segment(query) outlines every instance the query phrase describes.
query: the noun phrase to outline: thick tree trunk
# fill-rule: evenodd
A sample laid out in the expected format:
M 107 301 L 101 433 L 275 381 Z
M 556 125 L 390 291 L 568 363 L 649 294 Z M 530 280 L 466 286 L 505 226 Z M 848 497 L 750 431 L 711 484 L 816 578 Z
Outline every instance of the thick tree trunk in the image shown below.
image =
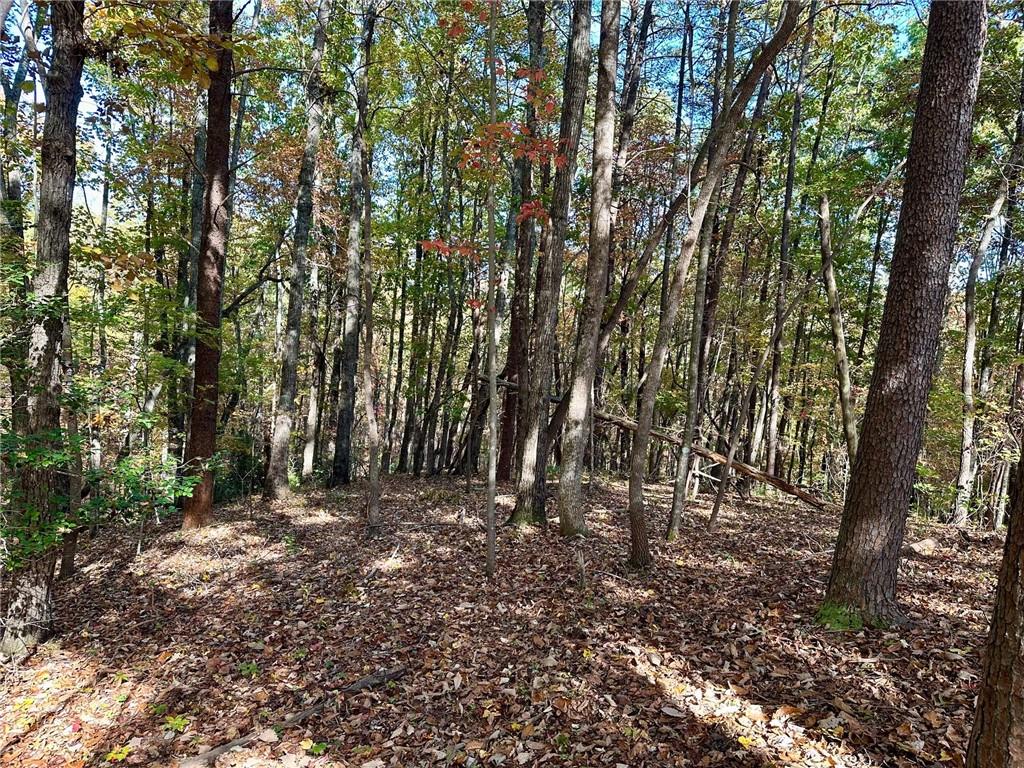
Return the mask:
M 884 624 L 900 617 L 896 601 L 897 569 L 911 497 L 948 287 L 948 272 L 953 248 L 986 28 L 986 3 L 939 2 L 932 5 L 892 266 L 871 386 L 868 395 L 856 463 L 853 467 L 822 614 L 823 621 L 840 616 L 845 621 Z
M 368 71 L 377 16 L 376 0 L 362 0 L 362 28 L 359 60 L 354 77 L 354 97 L 356 109 L 356 122 L 352 140 L 350 163 L 350 201 L 344 317 L 342 327 L 342 377 L 340 389 L 335 446 L 330 485 L 347 484 L 351 481 L 351 448 L 356 396 L 355 375 L 358 360 L 359 300 L 361 289 L 360 263 L 361 237 L 360 231 L 363 205 L 364 170 L 368 124 Z
M 231 111 L 232 47 L 217 46 L 217 70 L 211 71 L 208 98 L 207 136 L 203 225 L 196 285 L 197 328 L 194 384 L 185 471 L 196 478 L 196 484 L 184 505 L 183 529 L 200 528 L 208 522 L 212 512 L 214 486 L 213 469 L 208 465 L 215 452 L 221 347 L 221 301 L 224 261 L 227 244 L 227 216 Z M 230 42 L 233 26 L 233 4 L 231 0 L 214 0 L 210 4 L 210 34 L 217 40 Z
M 1016 768 L 1024 762 L 1024 632 L 1024 457 L 1016 469 L 1016 482 L 1011 485 L 1009 524 L 999 576 L 976 708 L 975 717 L 966 759 L 966 768 Z
M 45 81 L 47 107 L 42 135 L 36 262 L 28 293 L 34 297 L 33 308 L 26 312 L 27 339 L 25 373 L 26 394 L 22 433 L 18 435 L 28 451 L 59 451 L 65 448 L 60 419 L 61 351 L 67 302 L 72 201 L 76 175 L 76 122 L 82 93 L 81 80 L 85 51 L 83 28 L 84 2 L 66 2 L 50 5 L 52 53 Z M 19 656 L 46 638 L 52 630 L 53 610 L 52 585 L 55 553 L 50 546 L 33 550 L 25 544 L 17 565 L 11 569 L 6 617 L 0 644 L 0 657 Z M 12 526 L 22 526 L 45 541 L 65 514 L 63 499 L 68 491 L 64 465 L 28 461 L 15 469 L 6 516 Z
M 605 288 L 611 240 L 612 188 L 614 164 L 615 100 L 620 4 L 607 1 L 602 5 L 592 162 L 592 188 L 588 261 L 579 337 L 574 356 L 564 432 L 561 444 L 562 460 L 558 491 L 559 497 L 560 531 L 565 537 L 583 534 L 586 530 L 583 507 L 582 476 L 597 359 L 598 337 L 605 299 Z M 558 211 L 559 249 L 564 248 L 564 236 L 570 185 L 574 169 L 571 158 L 576 155 L 589 74 L 590 45 L 588 35 L 590 12 L 587 3 L 574 3 L 571 41 L 566 62 L 562 133 L 569 161 L 566 165 L 567 179 L 556 175 L 556 190 L 565 185 L 564 209 Z
M 269 498 L 282 498 L 289 495 L 289 451 L 295 408 L 298 360 L 300 348 L 304 293 L 306 282 L 306 261 L 312 223 L 317 154 L 320 142 L 322 117 L 320 69 L 327 37 L 327 29 L 330 18 L 330 0 L 319 0 L 310 68 L 305 90 L 307 119 L 306 134 L 299 175 L 285 337 L 281 358 L 281 377 L 270 454 L 264 485 L 264 494 Z

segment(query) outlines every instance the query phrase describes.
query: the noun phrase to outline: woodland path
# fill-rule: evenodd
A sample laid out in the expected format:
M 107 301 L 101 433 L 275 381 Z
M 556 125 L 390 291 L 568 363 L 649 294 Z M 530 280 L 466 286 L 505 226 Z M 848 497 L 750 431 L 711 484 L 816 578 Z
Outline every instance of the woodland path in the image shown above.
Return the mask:
M 4 669 L 0 689 L 0 766 L 171 765 L 255 730 L 262 738 L 219 758 L 218 766 L 620 765 L 637 766 L 902 766 L 961 765 L 1000 548 L 998 541 L 933 527 L 908 530 L 908 542 L 930 534 L 941 544 L 933 557 L 904 561 L 901 592 L 914 624 L 897 632 L 831 632 L 812 623 L 826 578 L 838 520 L 833 515 L 783 501 L 729 504 L 715 535 L 703 530 L 710 500 L 702 498 L 675 545 L 655 544 L 658 565 L 645 575 L 625 571 L 625 486 L 609 482 L 593 495 L 592 537 L 581 543 L 587 584 L 580 590 L 577 556 L 555 531 L 501 529 L 497 579 L 490 585 L 483 576 L 482 490 L 467 495 L 461 483 L 390 478 L 384 484 L 385 533 L 374 541 L 365 540 L 360 491 L 306 493 L 271 505 L 255 498 L 221 507 L 212 527 L 182 535 L 173 519 L 148 530 L 140 557 L 131 530 L 83 543 L 80 572 L 59 595 L 60 634 L 20 667 Z M 372 672 L 405 667 L 402 679 L 345 697 L 336 691 Z M 326 698 L 326 708 L 292 728 L 275 731 L 267 727 Z M 651 486 L 653 529 L 662 531 L 669 487 Z

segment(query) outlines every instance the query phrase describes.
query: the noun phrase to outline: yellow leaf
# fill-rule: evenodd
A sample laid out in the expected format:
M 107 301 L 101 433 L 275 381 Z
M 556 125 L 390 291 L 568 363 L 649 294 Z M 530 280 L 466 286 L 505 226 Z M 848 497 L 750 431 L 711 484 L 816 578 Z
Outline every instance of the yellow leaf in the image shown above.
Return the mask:
M 748 750 L 755 744 L 755 740 L 751 737 L 747 736 L 739 736 L 737 740 L 738 742 L 743 748 Z

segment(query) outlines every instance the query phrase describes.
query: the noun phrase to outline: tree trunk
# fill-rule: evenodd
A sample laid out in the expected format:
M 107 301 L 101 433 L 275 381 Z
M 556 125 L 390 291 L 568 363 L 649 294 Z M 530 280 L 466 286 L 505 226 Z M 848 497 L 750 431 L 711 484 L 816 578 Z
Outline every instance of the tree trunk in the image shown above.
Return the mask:
M 1024 762 L 1024 632 L 1024 457 L 1018 463 L 1015 483 L 1011 483 L 1011 506 L 1007 533 L 984 661 L 973 727 L 966 757 L 966 768 L 1015 768 Z
M 285 336 L 281 358 L 281 378 L 268 466 L 264 486 L 264 496 L 273 499 L 289 496 L 289 451 L 295 408 L 298 359 L 300 350 L 304 292 L 306 281 L 306 261 L 313 215 L 313 203 L 317 154 L 320 142 L 322 118 L 320 69 L 326 42 L 330 11 L 330 0 L 319 0 L 310 68 L 305 90 L 307 120 L 305 140 L 299 174 Z
M 366 511 L 368 536 L 375 537 L 381 528 L 380 509 L 380 449 L 379 428 L 375 398 L 374 371 L 373 273 L 372 264 L 372 188 L 370 182 L 372 149 L 368 148 L 365 156 L 366 160 L 363 191 L 363 234 L 361 276 L 363 293 L 363 319 L 364 347 L 362 361 L 362 394 L 367 425 L 367 450 L 368 454 Z M 369 68 L 369 55 L 364 62 Z
M 486 575 L 493 580 L 496 568 L 496 481 L 497 459 L 497 337 L 498 331 L 497 284 L 498 280 L 495 235 L 495 194 L 494 185 L 487 186 L 487 312 L 487 365 L 488 387 L 487 422 L 488 444 L 487 508 L 486 513 Z M 487 57 L 489 64 L 489 118 L 491 126 L 497 122 L 497 66 L 495 58 L 495 31 L 497 20 L 497 8 L 495 3 L 490 3 L 487 38 Z
M 76 121 L 82 93 L 81 78 L 86 48 L 83 31 L 84 1 L 51 4 L 51 58 L 45 80 L 46 104 L 41 150 L 36 262 L 29 292 L 37 309 L 26 308 L 27 341 L 25 371 L 26 392 L 23 433 L 18 436 L 27 450 L 48 452 L 65 450 L 60 420 L 61 351 L 67 302 L 72 202 L 76 173 Z M 6 512 L 9 524 L 24 527 L 27 534 L 15 566 L 11 569 L 6 619 L 0 643 L 0 657 L 20 656 L 51 633 L 54 612 L 52 586 L 55 552 L 45 544 L 33 550 L 28 542 L 39 536 L 45 543 L 64 515 L 63 500 L 68 491 L 63 462 L 28 462 L 15 468 Z
M 310 271 L 310 291 L 311 295 L 310 334 L 313 346 L 311 353 L 314 359 L 313 369 L 310 378 L 310 390 L 305 425 L 301 472 L 300 477 L 303 482 L 309 481 L 313 475 L 315 463 L 320 408 L 326 369 L 326 338 L 329 334 L 329 322 L 322 345 L 318 339 L 317 322 L 320 294 L 319 265 L 314 263 Z
M 884 624 L 900 617 L 896 602 L 897 568 L 913 486 L 948 287 L 948 274 L 954 242 L 986 28 L 986 4 L 942 2 L 932 5 L 894 253 L 872 381 L 867 400 L 856 463 L 853 468 L 821 618 L 841 617 L 843 622 Z
M 505 405 L 511 409 L 507 417 L 503 412 L 503 421 L 515 423 L 515 463 L 518 469 L 516 502 L 511 518 L 512 524 L 526 524 L 535 520 L 534 509 L 535 495 L 538 489 L 538 434 L 541 415 L 541 393 L 545 393 L 550 350 L 540 341 L 547 328 L 546 320 L 552 283 L 551 254 L 549 249 L 543 249 L 538 263 L 533 325 L 528 322 L 530 280 L 537 225 L 535 217 L 518 215 L 516 272 L 512 303 L 509 344 L 509 368 L 521 386 L 508 392 L 517 400 L 507 399 Z M 547 3 L 536 1 L 527 4 L 526 13 L 530 55 L 530 69 L 534 72 L 544 69 L 543 30 Z M 527 154 L 520 158 L 520 178 L 519 205 L 533 203 L 532 164 Z M 534 105 L 528 99 L 526 109 L 526 123 L 530 136 L 538 136 L 538 125 Z M 507 462 L 499 459 L 499 475 Z M 503 438 L 503 448 L 509 441 Z
M 788 140 L 788 156 L 780 240 L 779 277 L 775 300 L 775 325 L 779 326 L 784 311 L 785 291 L 790 279 L 792 264 L 790 251 L 793 243 L 793 203 L 797 155 L 802 117 L 802 106 L 805 84 L 805 73 L 811 42 L 813 38 L 813 26 L 818 3 L 814 0 L 811 5 L 809 20 L 799 59 L 796 90 Z M 780 423 L 782 410 L 781 375 L 783 333 L 774 333 L 774 346 L 769 384 L 769 406 L 767 442 L 766 473 L 778 474 L 777 464 L 780 452 Z
M 831 235 L 831 222 L 829 202 L 827 196 L 821 195 L 819 210 L 820 243 L 822 266 L 822 277 L 826 293 L 832 337 L 843 431 L 847 447 L 849 466 L 853 467 L 857 451 L 858 436 L 852 391 L 852 386 L 842 311 L 834 271 Z
M 215 453 L 219 383 L 218 379 L 221 350 L 221 301 L 224 260 L 227 243 L 227 216 L 231 111 L 232 47 L 217 46 L 217 68 L 210 73 L 211 80 L 208 95 L 207 135 L 203 223 L 196 291 L 197 327 L 194 384 L 185 471 L 196 478 L 196 484 L 184 505 L 183 529 L 195 529 L 207 524 L 212 512 L 214 478 L 210 461 Z M 230 42 L 233 23 L 233 0 L 213 0 L 210 4 L 210 34 L 214 39 Z
M 631 534 L 630 563 L 635 567 L 646 567 L 651 561 L 646 530 L 643 490 L 656 395 L 660 386 L 663 367 L 679 310 L 686 277 L 712 195 L 725 167 L 733 136 L 755 88 L 768 67 L 791 36 L 801 11 L 801 5 L 796 2 L 786 2 L 779 25 L 772 37 L 756 55 L 743 79 L 736 89 L 736 95 L 728 109 L 723 111 L 717 124 L 711 126 L 711 135 L 704 145 L 709 147 L 707 171 L 691 214 L 689 226 L 681 244 L 680 254 L 670 282 L 667 305 L 660 318 L 655 344 L 643 376 L 638 417 L 631 455 L 629 485 L 629 514 Z M 677 210 L 688 196 L 685 190 L 673 202 L 668 211 Z M 656 242 L 660 243 L 664 232 L 656 232 Z
M 342 328 L 342 377 L 340 389 L 335 446 L 330 485 L 347 484 L 351 481 L 351 447 L 356 395 L 355 388 L 355 374 L 358 360 L 359 302 L 361 287 L 360 269 L 361 225 L 365 179 L 363 173 L 368 127 L 368 71 L 377 16 L 376 0 L 362 0 L 362 28 L 359 59 L 354 76 L 354 98 L 356 109 L 356 118 L 350 160 L 350 200 L 344 318 Z
M 965 341 L 961 385 L 963 401 L 962 408 L 960 463 L 957 476 L 955 498 L 947 519 L 950 524 L 960 526 L 967 524 L 977 468 L 975 385 L 975 362 L 977 342 L 977 280 L 982 263 L 986 255 L 1009 189 L 1004 175 L 996 198 L 982 228 L 982 233 L 970 264 L 964 295 L 965 311 Z
M 67 531 L 63 538 L 59 574 L 61 580 L 70 579 L 74 574 L 78 540 L 78 534 L 81 522 L 79 518 L 83 483 L 83 464 L 81 452 L 77 405 L 73 399 L 74 382 L 77 371 L 73 349 L 73 341 L 69 310 L 66 306 L 63 322 L 61 355 L 64 380 L 64 386 L 72 392 L 72 401 L 64 406 L 64 418 L 69 454 L 68 479 Z
M 592 187 L 588 260 L 579 338 L 574 355 L 561 452 L 562 457 L 559 490 L 560 531 L 565 537 L 584 534 L 586 529 L 583 507 L 582 474 L 597 363 L 600 325 L 604 309 L 607 274 L 612 235 L 611 227 L 614 161 L 615 103 L 620 4 L 606 1 L 602 4 L 592 163 Z M 588 6 L 584 14 L 578 2 L 574 7 L 571 47 L 567 57 L 563 136 L 570 159 L 576 154 L 589 74 L 590 43 L 587 37 L 590 15 Z M 561 237 L 564 242 L 566 209 L 559 212 Z M 567 206 L 572 173 L 565 181 Z M 556 189 L 560 180 L 556 175 Z
M 401 287 L 400 310 L 398 324 L 397 357 L 395 376 L 395 382 L 392 394 L 391 405 L 383 451 L 382 466 L 385 473 L 390 472 L 392 447 L 392 438 L 397 417 L 399 400 L 402 392 L 403 374 L 403 364 L 406 317 L 406 291 L 407 281 L 403 270 L 399 270 L 399 280 L 401 280 Z
M 855 364 L 858 368 L 864 356 L 867 336 L 871 326 L 871 315 L 879 265 L 881 260 L 882 239 L 888 223 L 889 213 L 889 205 L 883 201 L 880 205 L 878 225 L 876 231 L 871 270 L 863 312 L 862 325 L 855 360 Z

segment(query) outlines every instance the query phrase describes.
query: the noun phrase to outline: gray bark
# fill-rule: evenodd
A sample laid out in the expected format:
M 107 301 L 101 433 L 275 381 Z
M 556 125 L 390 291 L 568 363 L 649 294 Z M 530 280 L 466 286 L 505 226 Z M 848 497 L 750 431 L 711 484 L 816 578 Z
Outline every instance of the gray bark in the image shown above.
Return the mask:
M 305 91 L 307 119 L 305 141 L 300 168 L 296 207 L 296 214 L 288 295 L 288 305 L 285 336 L 281 357 L 281 378 L 268 465 L 264 485 L 264 493 L 269 498 L 282 498 L 290 493 L 288 480 L 289 452 L 295 407 L 298 359 L 300 348 L 304 294 L 306 281 L 306 262 L 313 215 L 313 200 L 316 175 L 316 160 L 320 142 L 322 118 L 321 89 L 321 64 L 327 37 L 327 28 L 330 17 L 331 0 L 319 0 L 310 69 Z

